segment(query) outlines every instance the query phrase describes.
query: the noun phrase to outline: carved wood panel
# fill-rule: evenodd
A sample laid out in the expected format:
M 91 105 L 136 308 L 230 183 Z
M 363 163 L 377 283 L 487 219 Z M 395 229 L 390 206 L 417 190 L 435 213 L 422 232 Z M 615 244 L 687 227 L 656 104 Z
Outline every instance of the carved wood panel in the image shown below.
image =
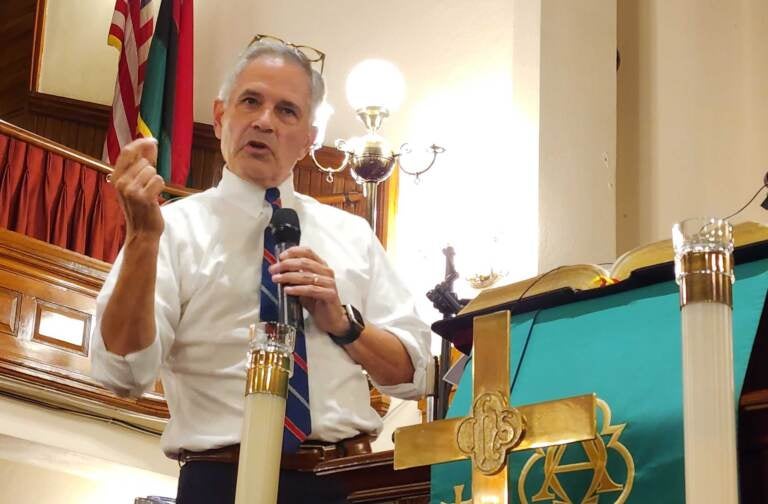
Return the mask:
M 66 374 L 78 381 L 87 378 L 89 367 L 87 349 L 88 345 L 87 336 L 93 311 L 95 294 L 90 295 L 64 288 L 57 282 L 11 266 L 7 269 L 0 270 L 0 284 L 14 290 L 22 293 L 18 321 L 18 330 L 13 337 L 0 335 L 0 348 L 5 359 L 21 364 L 32 361 L 55 367 L 64 366 L 59 374 Z
M 102 404 L 161 419 L 168 417 L 167 407 L 160 394 L 152 393 L 138 400 L 121 399 L 108 392 L 89 377 L 89 338 L 95 306 L 95 299 L 111 265 L 4 229 L 0 229 L 0 375 L 8 376 L 25 383 L 60 392 L 85 400 L 95 400 Z
M 71 352 L 88 357 L 89 340 L 92 318 L 93 314 L 71 308 L 65 305 L 39 299 L 34 299 L 35 309 L 35 321 L 31 341 L 49 345 L 57 349 Z
M 1 286 L 0 287 L 0 332 L 1 332 L 13 337 L 17 337 L 17 333 L 19 314 L 21 305 L 22 295 L 20 292 Z

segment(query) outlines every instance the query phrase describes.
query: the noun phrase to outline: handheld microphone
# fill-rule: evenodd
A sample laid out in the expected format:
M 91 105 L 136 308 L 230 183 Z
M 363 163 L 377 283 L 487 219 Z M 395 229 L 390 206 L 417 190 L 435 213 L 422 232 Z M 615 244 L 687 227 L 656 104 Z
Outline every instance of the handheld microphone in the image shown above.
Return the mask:
M 289 248 L 299 244 L 301 234 L 298 216 L 293 209 L 285 208 L 276 208 L 269 225 L 275 238 L 277 259 L 279 262 L 279 255 Z M 286 295 L 283 284 L 277 284 L 278 302 L 278 322 L 284 324 L 292 326 L 297 330 L 303 330 L 303 317 L 301 305 L 297 296 Z

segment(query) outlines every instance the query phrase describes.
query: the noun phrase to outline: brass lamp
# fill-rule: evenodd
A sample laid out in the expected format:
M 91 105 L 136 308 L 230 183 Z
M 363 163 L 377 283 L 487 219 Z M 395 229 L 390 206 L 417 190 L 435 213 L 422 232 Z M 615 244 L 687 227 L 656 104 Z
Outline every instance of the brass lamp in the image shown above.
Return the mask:
M 388 141 L 379 134 L 383 121 L 401 104 L 405 90 L 405 85 L 402 75 L 395 65 L 383 60 L 372 59 L 363 61 L 354 67 L 347 78 L 346 87 L 348 101 L 367 130 L 365 135 L 348 139 L 337 139 L 334 146 L 345 154 L 340 167 L 324 167 L 316 160 L 314 149 L 309 153 L 317 167 L 327 175 L 326 179 L 331 183 L 335 174 L 341 172 L 348 166 L 353 179 L 362 186 L 367 205 L 368 221 L 374 230 L 376 226 L 377 204 L 376 191 L 378 184 L 388 179 L 397 165 L 404 173 L 418 177 L 432 167 L 438 154 L 445 150 L 436 144 L 429 147 L 432 157 L 426 168 L 416 171 L 407 171 L 400 162 L 401 156 L 410 154 L 413 149 L 406 143 L 401 146 L 398 152 L 393 151 Z

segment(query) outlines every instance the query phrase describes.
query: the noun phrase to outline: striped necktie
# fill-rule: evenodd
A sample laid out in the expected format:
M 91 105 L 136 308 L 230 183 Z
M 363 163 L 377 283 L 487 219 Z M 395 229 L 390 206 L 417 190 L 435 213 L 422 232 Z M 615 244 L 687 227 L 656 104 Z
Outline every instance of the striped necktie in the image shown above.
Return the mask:
M 294 355 L 293 375 L 289 382 L 289 391 L 286 403 L 286 412 L 284 424 L 283 445 L 283 452 L 293 453 L 306 438 L 311 431 L 311 421 L 309 405 L 308 380 L 308 373 L 305 338 L 302 323 L 296 330 L 296 341 Z M 260 308 L 260 320 L 265 321 L 276 321 L 278 317 L 277 288 L 276 284 L 272 282 L 268 267 L 276 262 L 276 243 L 271 229 L 268 225 L 265 229 Z M 281 207 L 280 195 L 278 188 L 269 188 L 266 192 L 266 199 L 274 210 Z

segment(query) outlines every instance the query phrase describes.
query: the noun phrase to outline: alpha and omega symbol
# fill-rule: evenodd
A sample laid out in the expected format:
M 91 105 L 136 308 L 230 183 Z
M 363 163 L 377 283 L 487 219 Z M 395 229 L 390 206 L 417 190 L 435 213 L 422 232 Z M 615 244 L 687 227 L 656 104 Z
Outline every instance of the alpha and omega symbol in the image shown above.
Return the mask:
M 568 444 L 553 446 L 546 449 L 536 449 L 524 466 L 518 481 L 518 494 L 521 504 L 526 504 L 540 502 L 597 504 L 601 495 L 617 504 L 625 503 L 632 491 L 635 474 L 634 460 L 629 450 L 620 441 L 621 434 L 626 427 L 626 423 L 611 425 L 611 411 L 609 406 L 603 399 L 598 399 L 597 405 L 602 414 L 602 428 L 599 436 L 592 440 L 582 441 L 580 444 L 586 459 L 576 462 L 564 463 L 565 455 L 570 446 Z M 583 496 L 570 495 L 574 493 L 559 479 L 559 475 L 584 471 L 591 471 L 591 479 Z M 624 481 L 618 481 L 609 471 L 608 463 L 610 450 L 614 452 L 625 467 L 622 472 L 625 476 Z M 526 492 L 526 483 L 531 474 L 539 471 L 538 466 L 543 476 L 541 484 L 534 485 L 535 492 L 531 495 Z

